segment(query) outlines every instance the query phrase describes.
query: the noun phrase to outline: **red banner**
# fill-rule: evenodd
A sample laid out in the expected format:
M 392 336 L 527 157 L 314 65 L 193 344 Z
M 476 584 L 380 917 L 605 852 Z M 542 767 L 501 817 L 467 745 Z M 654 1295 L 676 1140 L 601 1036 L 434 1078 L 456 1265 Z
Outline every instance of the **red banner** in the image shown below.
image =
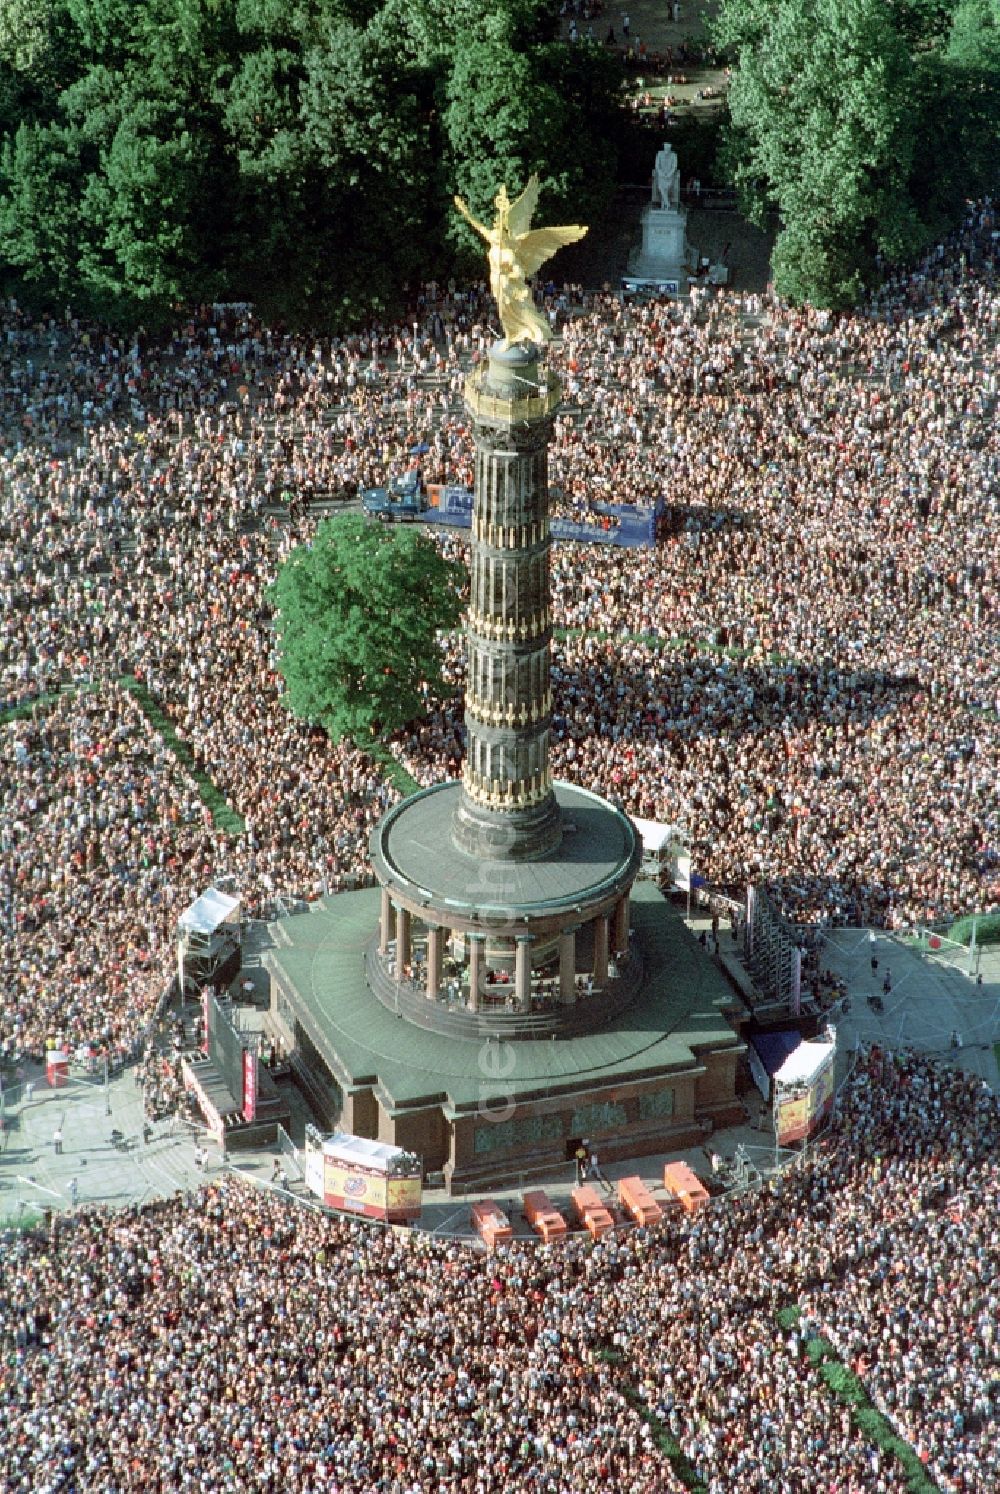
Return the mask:
M 257 1100 L 257 1056 L 251 1049 L 243 1049 L 243 1117 L 248 1122 L 255 1120 Z

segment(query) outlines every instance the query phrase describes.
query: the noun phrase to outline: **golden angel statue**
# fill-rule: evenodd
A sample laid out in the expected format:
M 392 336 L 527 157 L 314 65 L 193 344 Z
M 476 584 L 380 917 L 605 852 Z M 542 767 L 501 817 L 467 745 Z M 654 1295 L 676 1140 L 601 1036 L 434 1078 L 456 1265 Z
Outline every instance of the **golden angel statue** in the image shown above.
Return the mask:
M 456 207 L 489 245 L 490 281 L 507 343 L 511 345 L 524 341 L 542 344 L 550 340 L 552 335 L 548 322 L 535 306 L 526 280 L 561 247 L 579 240 L 587 233 L 587 227 L 572 225 L 531 230 L 530 225 L 540 190 L 538 175 L 532 175 L 520 196 L 512 203 L 508 197 L 506 187 L 502 186 L 495 199 L 497 212 L 493 227 L 489 228 L 476 220 L 460 197 L 454 199 Z

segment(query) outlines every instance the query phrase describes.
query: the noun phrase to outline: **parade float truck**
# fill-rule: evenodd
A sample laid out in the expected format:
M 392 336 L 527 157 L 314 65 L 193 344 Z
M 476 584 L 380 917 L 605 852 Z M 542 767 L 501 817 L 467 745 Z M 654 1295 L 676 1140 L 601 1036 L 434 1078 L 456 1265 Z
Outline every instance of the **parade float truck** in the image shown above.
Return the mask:
M 361 490 L 361 504 L 364 515 L 383 523 L 422 523 L 467 529 L 472 525 L 473 489 L 454 484 L 424 484 L 418 471 L 412 470 L 390 478 L 386 485 Z M 661 500 L 646 506 L 608 502 L 594 502 L 579 519 L 551 518 L 550 525 L 552 538 L 559 542 L 595 543 L 624 548 L 643 548 L 655 545 L 660 520 L 666 510 Z
M 341 1132 L 321 1139 L 310 1127 L 306 1134 L 305 1177 L 307 1187 L 329 1207 L 391 1224 L 411 1223 L 420 1217 L 422 1203 L 422 1164 L 420 1158 L 400 1148 Z

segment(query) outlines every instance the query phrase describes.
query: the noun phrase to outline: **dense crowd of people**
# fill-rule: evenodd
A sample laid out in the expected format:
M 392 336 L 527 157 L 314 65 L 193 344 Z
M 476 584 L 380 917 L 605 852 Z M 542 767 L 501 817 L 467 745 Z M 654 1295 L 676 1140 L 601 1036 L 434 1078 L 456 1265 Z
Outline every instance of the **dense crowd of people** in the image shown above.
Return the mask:
M 0 941 L 1 1035 L 5 1052 L 40 1057 L 48 1046 L 74 1052 L 83 1044 L 94 1043 L 115 1062 L 130 1055 L 139 1027 L 151 1018 L 163 990 L 164 953 L 169 957 L 173 923 L 201 878 L 210 876 L 221 848 L 193 788 L 126 691 L 111 682 L 104 691 L 58 698 L 48 711 L 9 724 L 0 797 L 0 888 L 4 904 L 4 936 Z
M 195 1194 L 112 1214 L 89 1208 L 5 1244 L 0 1256 L 0 1410 L 5 1431 L 0 1491 L 45 1494 L 58 1490 L 386 1490 L 385 1494 L 680 1490 L 684 1486 L 664 1446 L 671 1436 L 710 1494 L 876 1494 L 908 1488 L 906 1472 L 824 1383 L 807 1350 L 817 1336 L 860 1375 L 876 1404 L 945 1494 L 988 1494 L 999 1482 L 997 1343 L 999 1230 L 995 1210 L 1000 1103 L 979 1081 L 912 1054 L 870 1051 L 840 1094 L 830 1132 L 782 1182 L 718 1200 L 695 1218 L 668 1213 L 661 1225 L 602 1237 L 572 1236 L 550 1247 L 519 1239 L 488 1258 L 453 1240 L 326 1217 L 241 1180 L 202 1186 Z
M 554 512 L 586 519 L 599 501 L 668 502 L 663 537 L 653 550 L 561 545 L 553 550 L 554 687 L 553 761 L 557 773 L 609 793 L 634 813 L 682 825 L 700 874 L 715 884 L 764 877 L 781 906 L 799 920 L 869 920 L 897 927 L 988 907 L 997 900 L 1000 681 L 996 672 L 998 291 L 994 209 L 977 204 L 958 235 L 853 317 L 790 311 L 768 297 L 736 293 L 630 306 L 610 293 L 549 286 L 544 302 L 557 337 L 549 357 L 566 385 L 550 460 Z M 346 496 L 419 463 L 426 481 L 470 482 L 474 450 L 461 385 L 496 333 L 486 289 L 425 286 L 407 322 L 341 338 L 300 338 L 263 327 L 247 306 L 204 308 L 165 339 L 117 335 L 66 315 L 37 321 L 8 304 L 0 325 L 0 706 L 30 713 L 0 727 L 5 773 L 0 796 L 0 915 L 4 929 L 0 1038 L 4 1054 L 38 1053 L 61 1037 L 130 1051 L 175 964 L 170 939 L 178 911 L 211 880 L 230 875 L 251 915 L 365 881 L 369 830 L 397 793 L 374 758 L 292 719 L 283 706 L 266 587 L 289 548 L 315 532 L 308 500 Z M 420 782 L 459 772 L 462 751 L 461 641 L 449 649 L 457 693 L 393 746 Z M 235 813 L 223 826 L 206 808 L 197 774 L 206 774 Z M 180 740 L 180 756 L 148 715 L 150 699 Z

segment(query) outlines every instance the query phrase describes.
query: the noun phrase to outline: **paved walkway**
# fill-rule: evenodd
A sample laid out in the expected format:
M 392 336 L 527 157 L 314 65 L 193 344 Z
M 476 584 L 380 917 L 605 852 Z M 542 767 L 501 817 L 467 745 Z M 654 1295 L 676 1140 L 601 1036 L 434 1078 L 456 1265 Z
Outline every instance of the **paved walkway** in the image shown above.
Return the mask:
M 143 1118 L 142 1093 L 135 1082 L 136 1069 L 128 1069 L 105 1088 L 100 1080 L 73 1079 L 66 1088 L 51 1089 L 43 1078 L 34 1082 L 32 1096 L 5 1107 L 5 1146 L 0 1162 L 0 1217 L 15 1217 L 20 1208 L 72 1208 L 74 1181 L 78 1201 L 121 1205 L 141 1202 L 197 1185 L 202 1175 L 195 1165 L 196 1136 L 192 1128 L 171 1122 L 155 1123 L 149 1144 L 142 1140 Z M 116 1148 L 110 1139 L 113 1129 L 122 1132 L 127 1149 Z M 57 1129 L 62 1129 L 62 1153 L 57 1155 L 53 1139 Z
M 822 964 L 846 980 L 852 1000 L 850 1013 L 838 1019 L 838 1032 L 844 1045 L 879 1043 L 891 1049 L 909 1046 L 980 1075 L 992 1090 L 1000 1092 L 1000 1081 L 994 1045 L 1000 1041 L 1000 946 L 980 947 L 973 962 L 983 984 L 969 974 L 970 955 L 934 957 L 883 931 L 831 930 Z M 881 997 L 883 1011 L 873 1010 L 867 998 Z M 891 976 L 891 992 L 883 994 L 883 980 L 888 970 Z M 962 1047 L 953 1047 L 953 1034 L 960 1035 Z M 870 969 L 873 956 L 879 961 L 877 972 Z
M 639 0 L 633 5 L 610 5 L 591 21 L 576 17 L 576 29 L 581 40 L 589 38 L 623 56 L 632 93 L 640 96 L 648 93 L 659 103 L 667 92 L 674 98 L 673 111 L 680 116 L 687 113 L 708 114 L 721 109 L 720 94 L 728 82 L 724 70 L 677 57 L 682 48 L 700 53 L 708 38 L 705 19 L 718 13 L 718 0 L 690 0 L 675 7 L 667 0 Z M 666 72 L 660 77 L 653 68 L 650 53 L 663 57 L 672 54 L 670 81 Z M 562 21 L 562 36 L 568 40 L 574 18 L 568 14 Z M 643 47 L 651 65 L 643 68 Z M 708 98 L 698 97 L 708 90 L 717 96 Z M 609 30 L 613 31 L 614 41 L 609 40 Z M 627 36 L 624 18 L 628 19 Z

